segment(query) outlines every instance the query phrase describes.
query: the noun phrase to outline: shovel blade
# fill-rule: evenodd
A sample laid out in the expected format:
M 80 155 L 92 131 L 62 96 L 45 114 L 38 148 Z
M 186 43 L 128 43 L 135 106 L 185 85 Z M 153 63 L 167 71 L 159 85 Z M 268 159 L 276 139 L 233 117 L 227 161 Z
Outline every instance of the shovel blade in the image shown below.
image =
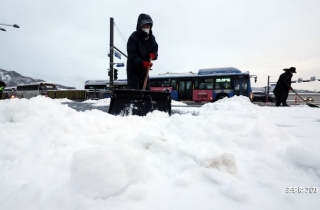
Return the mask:
M 109 109 L 107 113 L 114 115 L 119 115 L 123 116 L 132 115 L 144 116 L 148 113 L 156 110 L 165 112 L 171 115 L 171 97 L 170 93 L 164 92 L 159 92 L 140 90 L 113 90 L 110 96 L 111 100 Z
M 307 103 L 308 106 L 311 107 L 315 108 L 319 108 L 320 107 L 314 104 Z

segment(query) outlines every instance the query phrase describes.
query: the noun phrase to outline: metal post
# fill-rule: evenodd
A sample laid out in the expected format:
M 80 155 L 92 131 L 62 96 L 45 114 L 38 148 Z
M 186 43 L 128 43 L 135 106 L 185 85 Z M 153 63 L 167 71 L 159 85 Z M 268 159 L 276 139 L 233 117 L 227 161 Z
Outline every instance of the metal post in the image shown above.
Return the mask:
M 110 55 L 109 53 L 110 61 L 110 72 L 109 76 L 110 84 L 110 90 L 113 90 L 113 62 L 114 46 L 114 20 L 111 16 L 110 21 Z
M 268 76 L 268 83 L 267 90 L 267 94 L 269 94 L 269 88 L 270 90 L 269 86 L 270 88 L 270 84 L 269 80 L 270 76 Z

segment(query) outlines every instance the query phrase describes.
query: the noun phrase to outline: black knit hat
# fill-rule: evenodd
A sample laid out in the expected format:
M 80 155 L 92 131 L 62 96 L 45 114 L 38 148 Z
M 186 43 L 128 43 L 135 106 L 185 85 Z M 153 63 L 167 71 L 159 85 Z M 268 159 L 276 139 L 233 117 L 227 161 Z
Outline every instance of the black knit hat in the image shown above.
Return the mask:
M 296 73 L 296 68 L 294 67 L 289 67 L 291 68 L 283 69 L 285 71 L 290 71 L 288 72 L 293 71 L 293 73 Z

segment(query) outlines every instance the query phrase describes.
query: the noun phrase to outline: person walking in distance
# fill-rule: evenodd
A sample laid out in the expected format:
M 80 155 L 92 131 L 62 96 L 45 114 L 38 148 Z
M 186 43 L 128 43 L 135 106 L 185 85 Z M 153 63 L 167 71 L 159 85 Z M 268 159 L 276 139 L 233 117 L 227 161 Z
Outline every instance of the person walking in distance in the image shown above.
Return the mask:
M 127 75 L 128 89 L 143 89 L 144 80 L 146 75 L 147 69 L 152 67 L 151 60 L 156 60 L 158 57 L 158 45 L 156 41 L 155 37 L 152 32 L 153 22 L 150 16 L 146 14 L 140 14 L 138 18 L 136 29 L 131 35 L 128 40 L 127 45 L 127 51 L 128 55 L 127 64 Z M 149 79 L 148 77 L 147 83 L 146 90 L 150 90 Z
M 293 73 L 296 73 L 296 69 L 295 67 L 291 67 L 288 69 L 283 69 L 285 72 L 281 74 L 276 84 L 276 86 L 273 91 L 274 94 L 276 98 L 276 105 L 274 106 L 279 107 L 281 103 L 282 105 L 283 106 L 289 106 L 286 102 L 290 90 L 292 90 L 291 83 L 291 79 L 293 75 Z
M 2 93 L 4 89 L 6 86 L 6 84 L 2 81 L 0 79 L 0 99 L 2 99 Z

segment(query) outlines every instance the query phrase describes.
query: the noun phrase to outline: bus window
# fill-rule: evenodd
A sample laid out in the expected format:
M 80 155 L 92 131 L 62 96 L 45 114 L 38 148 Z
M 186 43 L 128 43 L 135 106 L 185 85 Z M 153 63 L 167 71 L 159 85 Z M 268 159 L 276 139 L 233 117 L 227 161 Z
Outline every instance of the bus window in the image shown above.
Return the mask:
M 157 80 L 150 80 L 150 86 L 153 87 L 157 87 Z
M 41 84 L 39 88 L 41 90 L 56 90 L 57 89 L 55 85 L 53 84 Z
M 85 89 L 105 89 L 106 87 L 106 85 L 85 85 Z
M 206 89 L 213 89 L 213 83 L 207 83 L 206 86 L 207 86 Z
M 244 78 L 242 80 L 241 91 L 241 95 L 245 95 L 246 96 L 247 95 L 248 87 L 248 79 Z
M 17 87 L 17 91 L 27 91 L 38 90 L 38 85 L 31 85 L 28 84 L 24 85 L 18 85 Z
M 231 83 L 231 79 L 229 78 L 216 78 L 215 89 L 230 89 L 232 88 Z
M 177 89 L 177 85 L 176 80 L 172 79 L 174 80 L 171 80 L 171 84 L 172 90 L 176 90 Z
M 205 83 L 200 83 L 199 85 L 199 89 L 205 89 Z
M 205 79 L 205 89 L 213 89 L 213 87 L 214 79 L 212 78 L 207 78 L 209 79 Z
M 213 78 L 209 78 L 211 79 L 205 79 L 205 82 L 208 83 L 213 83 Z
M 170 85 L 170 80 L 168 79 L 162 79 L 164 80 L 159 80 L 157 81 L 158 85 L 158 86 L 165 87 L 169 87 Z
M 240 81 L 239 78 L 235 78 L 234 81 L 235 88 L 234 89 L 235 93 L 234 94 L 238 96 L 240 95 L 240 83 L 239 85 Z
M 197 80 L 195 80 L 195 89 L 210 89 L 212 90 L 214 86 L 213 85 L 214 79 L 212 78 L 208 78 L 206 79 L 203 78 L 199 79 L 199 81 Z

